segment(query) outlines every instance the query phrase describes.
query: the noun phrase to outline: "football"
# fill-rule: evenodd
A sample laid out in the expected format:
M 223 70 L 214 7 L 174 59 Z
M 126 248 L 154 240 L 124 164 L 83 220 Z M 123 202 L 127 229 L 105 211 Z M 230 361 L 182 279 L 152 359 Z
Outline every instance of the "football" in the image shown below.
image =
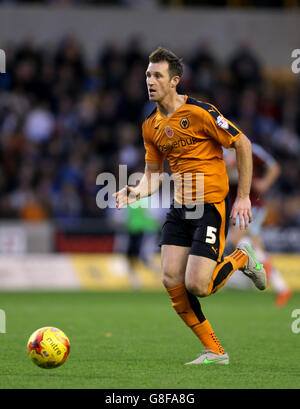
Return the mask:
M 27 348 L 29 356 L 32 362 L 38 366 L 47 369 L 56 368 L 62 365 L 67 359 L 69 355 L 70 349 L 70 342 L 68 338 L 63 331 L 57 328 L 53 327 L 44 327 L 37 330 L 30 336 L 27 344 Z

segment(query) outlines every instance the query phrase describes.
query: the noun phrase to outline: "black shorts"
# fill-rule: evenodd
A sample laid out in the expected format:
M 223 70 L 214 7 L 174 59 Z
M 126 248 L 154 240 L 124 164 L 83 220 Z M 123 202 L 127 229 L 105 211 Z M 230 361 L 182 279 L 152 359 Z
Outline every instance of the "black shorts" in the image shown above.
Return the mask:
M 228 231 L 230 211 L 229 197 L 227 196 L 222 202 L 213 204 L 208 203 L 204 205 L 203 213 L 202 217 L 195 219 L 190 219 L 186 217 L 186 212 L 193 211 L 183 206 L 179 208 L 174 207 L 174 203 L 171 205 L 170 210 L 166 216 L 166 220 L 162 228 L 160 245 L 175 245 L 179 246 L 190 247 L 190 254 L 194 255 L 203 256 L 214 260 L 218 262 L 222 261 L 225 245 L 225 241 Z

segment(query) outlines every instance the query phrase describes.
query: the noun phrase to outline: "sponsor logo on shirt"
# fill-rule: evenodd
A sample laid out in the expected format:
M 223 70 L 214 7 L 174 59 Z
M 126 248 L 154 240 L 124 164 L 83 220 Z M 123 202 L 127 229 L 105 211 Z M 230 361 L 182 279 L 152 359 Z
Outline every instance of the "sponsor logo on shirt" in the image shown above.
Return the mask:
M 181 139 L 165 144 L 161 144 L 157 145 L 160 151 L 163 152 L 171 151 L 174 148 L 179 148 L 184 147 L 195 144 L 198 142 L 197 138 L 193 137 L 189 137 L 185 139 Z
M 220 115 L 219 115 L 216 120 L 217 127 L 218 126 L 222 128 L 227 129 L 229 128 L 229 125 L 225 118 Z

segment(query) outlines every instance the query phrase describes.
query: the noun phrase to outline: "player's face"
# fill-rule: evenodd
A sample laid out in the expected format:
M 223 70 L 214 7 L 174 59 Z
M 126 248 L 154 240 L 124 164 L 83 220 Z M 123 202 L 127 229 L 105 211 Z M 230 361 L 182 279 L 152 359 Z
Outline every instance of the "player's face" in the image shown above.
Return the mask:
M 146 71 L 146 84 L 147 84 L 149 100 L 155 102 L 159 102 L 163 100 L 165 96 L 169 94 L 174 87 L 173 80 L 170 76 L 168 68 L 168 63 L 165 61 L 161 61 L 163 62 L 153 63 L 150 62 Z

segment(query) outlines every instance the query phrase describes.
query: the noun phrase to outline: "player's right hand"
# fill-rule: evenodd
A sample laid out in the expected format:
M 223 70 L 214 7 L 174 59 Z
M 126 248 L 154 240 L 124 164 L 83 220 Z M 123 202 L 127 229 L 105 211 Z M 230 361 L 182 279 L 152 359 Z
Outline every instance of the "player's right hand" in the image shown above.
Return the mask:
M 117 198 L 116 199 L 116 205 L 117 209 L 120 209 L 128 204 L 130 204 L 140 199 L 139 194 L 136 194 L 135 191 L 134 187 L 131 187 L 127 185 L 119 191 L 113 194 L 112 196 Z
M 246 230 L 248 227 L 248 223 L 251 223 L 252 221 L 251 202 L 249 197 L 244 197 L 246 198 L 236 198 L 236 199 L 232 207 L 230 217 L 233 221 L 233 224 L 235 227 L 237 219 L 239 219 L 239 224 L 240 230 Z

